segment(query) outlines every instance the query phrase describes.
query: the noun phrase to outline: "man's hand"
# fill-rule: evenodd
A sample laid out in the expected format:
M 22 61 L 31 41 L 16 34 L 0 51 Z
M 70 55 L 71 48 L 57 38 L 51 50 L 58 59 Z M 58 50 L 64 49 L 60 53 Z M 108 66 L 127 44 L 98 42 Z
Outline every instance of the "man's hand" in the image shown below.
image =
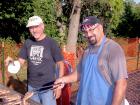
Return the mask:
M 61 95 L 62 89 L 65 85 L 65 83 L 62 78 L 64 77 L 62 77 L 57 79 L 56 80 L 54 83 L 54 87 L 53 85 L 54 91 L 54 95 L 56 98 L 57 100 Z
M 30 104 L 26 101 L 34 95 L 35 94 L 31 91 L 29 92 L 27 92 L 24 96 L 22 100 L 22 105 L 28 105 Z
M 62 91 L 62 89 L 60 89 L 56 88 L 58 89 L 54 89 L 54 95 L 57 100 L 61 95 Z
M 5 66 L 8 66 L 10 62 L 13 62 L 13 58 L 12 58 L 8 56 L 5 60 Z
M 56 82 L 55 80 L 53 88 L 60 89 L 62 89 L 64 87 L 65 83 L 64 79 L 63 78 L 63 77 L 56 79 Z

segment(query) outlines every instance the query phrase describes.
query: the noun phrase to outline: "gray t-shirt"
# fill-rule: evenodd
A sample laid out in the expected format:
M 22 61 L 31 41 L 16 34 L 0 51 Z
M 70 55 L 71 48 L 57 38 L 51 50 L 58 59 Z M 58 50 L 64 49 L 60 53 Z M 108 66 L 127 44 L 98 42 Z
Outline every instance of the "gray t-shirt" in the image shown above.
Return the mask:
M 110 39 L 107 39 L 106 37 L 106 41 L 102 50 L 99 56 L 98 65 L 100 71 L 103 76 L 107 82 L 111 85 L 113 84 L 118 80 L 122 78 L 128 78 L 127 70 L 126 66 L 126 62 L 125 55 L 122 48 L 121 48 L 119 44 L 114 41 Z M 87 55 L 89 53 L 97 53 L 98 50 L 100 46 L 88 46 L 84 53 L 83 57 Z M 82 71 L 82 67 L 81 65 L 82 63 L 82 58 L 78 66 L 78 70 L 81 74 Z
M 48 37 L 47 37 L 40 41 L 36 41 L 32 38 L 26 40 L 23 46 L 20 51 L 19 56 L 21 58 L 27 60 L 28 72 L 28 81 L 29 85 L 33 86 L 34 87 L 39 87 L 49 82 L 51 82 L 55 80 L 55 67 L 56 62 L 61 61 L 63 60 L 63 56 L 61 54 L 61 50 L 58 46 L 56 42 L 52 39 Z

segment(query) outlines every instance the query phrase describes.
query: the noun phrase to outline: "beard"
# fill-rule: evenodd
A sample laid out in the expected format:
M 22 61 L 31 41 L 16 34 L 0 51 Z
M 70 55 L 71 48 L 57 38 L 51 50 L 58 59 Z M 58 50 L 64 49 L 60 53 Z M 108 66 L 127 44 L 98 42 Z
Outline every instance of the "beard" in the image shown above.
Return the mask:
M 97 39 L 95 35 L 91 35 L 93 36 L 88 37 L 88 40 L 89 44 L 94 45 L 98 44 L 97 43 Z

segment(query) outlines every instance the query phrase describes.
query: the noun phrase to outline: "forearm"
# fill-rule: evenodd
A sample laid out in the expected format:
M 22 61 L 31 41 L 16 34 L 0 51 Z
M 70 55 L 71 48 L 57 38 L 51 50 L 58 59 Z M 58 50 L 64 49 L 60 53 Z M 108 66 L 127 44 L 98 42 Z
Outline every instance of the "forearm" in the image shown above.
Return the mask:
M 13 62 L 14 60 L 12 57 L 8 56 L 5 61 L 5 66 L 8 66 L 10 62 Z M 18 58 L 18 60 L 20 63 L 20 65 L 23 65 L 25 61 L 24 59 L 20 58 Z
M 61 78 L 64 83 L 70 83 L 78 81 L 80 77 L 78 72 L 75 70 L 74 72 L 68 75 Z
M 57 65 L 59 72 L 59 78 L 61 78 L 64 74 L 64 62 L 63 61 L 59 61 L 58 63 L 57 61 Z M 58 89 L 56 89 L 54 90 L 54 94 L 57 100 L 61 95 L 62 90 L 61 92 L 61 90 L 62 88 Z
M 122 80 L 118 80 L 115 84 L 113 97 L 112 101 L 112 105 L 121 105 L 122 102 L 125 96 L 125 94 L 127 86 L 127 80 L 125 79 L 120 79 Z
M 18 58 L 19 63 L 20 61 L 21 66 L 24 65 L 25 61 L 24 59 L 20 58 Z
M 57 61 L 57 65 L 59 70 L 59 77 L 62 77 L 64 74 L 64 65 L 63 61 L 59 61 L 58 63 Z
M 77 82 L 75 81 L 79 80 L 79 75 L 77 71 L 74 71 L 73 73 L 66 76 L 61 77 L 57 79 L 56 80 L 54 84 L 58 84 L 61 83 L 61 85 L 57 87 L 57 89 L 56 88 L 54 92 L 56 96 L 58 98 L 57 96 L 61 96 L 56 94 L 58 94 L 57 91 L 58 90 L 62 89 L 62 87 L 63 89 L 65 85 L 63 84 L 67 84 L 73 82 Z M 55 88 L 56 86 L 57 85 L 52 86 Z

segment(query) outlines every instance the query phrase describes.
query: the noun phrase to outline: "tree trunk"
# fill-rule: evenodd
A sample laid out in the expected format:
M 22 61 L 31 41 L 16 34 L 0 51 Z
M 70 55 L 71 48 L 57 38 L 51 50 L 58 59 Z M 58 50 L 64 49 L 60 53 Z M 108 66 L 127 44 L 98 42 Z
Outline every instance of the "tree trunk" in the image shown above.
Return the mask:
M 68 52 L 76 53 L 76 46 L 78 33 L 79 27 L 80 14 L 81 10 L 81 0 L 74 0 L 74 3 L 73 10 L 71 14 L 69 27 L 68 36 L 67 42 L 66 49 Z

